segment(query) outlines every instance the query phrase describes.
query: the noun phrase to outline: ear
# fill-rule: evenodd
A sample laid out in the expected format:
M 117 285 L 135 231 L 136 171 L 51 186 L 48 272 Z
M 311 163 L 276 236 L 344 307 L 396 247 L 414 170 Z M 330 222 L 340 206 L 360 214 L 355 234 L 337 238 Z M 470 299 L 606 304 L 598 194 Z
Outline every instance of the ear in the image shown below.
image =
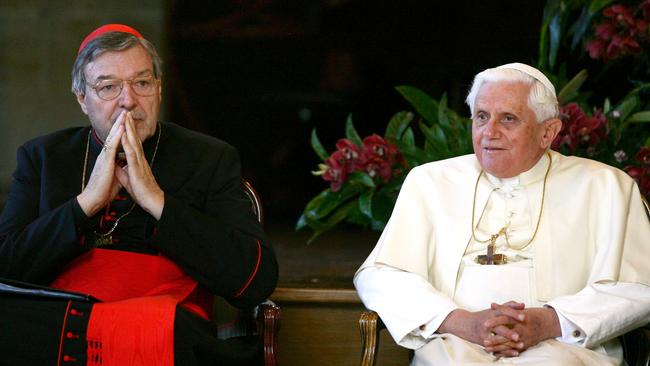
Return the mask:
M 543 126 L 543 133 L 542 137 L 540 141 L 540 148 L 546 149 L 550 146 L 557 135 L 560 131 L 562 126 L 562 120 L 555 118 L 542 122 Z
M 76 94 L 76 98 L 80 106 L 82 111 L 84 114 L 88 115 L 88 111 L 87 109 L 85 95 L 81 94 Z

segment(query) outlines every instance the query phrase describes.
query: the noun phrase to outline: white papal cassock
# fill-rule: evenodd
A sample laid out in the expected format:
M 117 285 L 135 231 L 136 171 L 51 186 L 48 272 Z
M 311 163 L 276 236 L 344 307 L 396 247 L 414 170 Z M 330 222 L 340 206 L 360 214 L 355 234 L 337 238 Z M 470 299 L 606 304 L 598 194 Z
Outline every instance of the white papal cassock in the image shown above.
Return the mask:
M 500 179 L 486 174 L 479 180 L 474 201 L 474 187 L 481 168 L 475 156 L 468 155 L 415 167 L 405 180 L 390 220 L 373 251 L 355 275 L 355 285 L 366 307 L 377 311 L 398 344 L 416 350 L 413 365 L 477 364 L 497 362 L 502 363 L 577 365 L 618 364 L 623 356 L 615 337 L 650 321 L 650 225 L 637 186 L 627 173 L 592 160 L 565 156 L 550 150 L 534 167 L 514 178 Z M 459 307 L 472 311 L 489 308 L 491 302 L 503 303 L 510 300 L 522 302 L 528 307 L 551 306 L 558 312 L 563 337 L 543 342 L 523 352 L 520 357 L 497 360 L 481 347 L 449 334 L 436 334 L 436 330 L 451 311 Z M 475 235 L 478 240 L 485 240 L 505 226 L 507 235 L 498 237 L 496 253 L 507 253 L 509 264 L 485 266 L 474 263 L 475 256 L 485 253 L 486 245 L 472 239 L 472 209 L 475 205 Z M 549 155 L 552 160 L 538 232 L 530 245 L 525 246 L 533 235 L 539 217 L 544 176 L 549 165 Z

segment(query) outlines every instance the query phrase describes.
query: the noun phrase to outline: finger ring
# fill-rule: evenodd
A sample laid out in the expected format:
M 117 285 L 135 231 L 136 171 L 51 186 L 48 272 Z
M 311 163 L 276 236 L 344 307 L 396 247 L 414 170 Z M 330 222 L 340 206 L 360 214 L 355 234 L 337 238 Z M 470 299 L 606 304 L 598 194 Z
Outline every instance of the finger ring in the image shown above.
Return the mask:
M 110 149 L 109 145 L 105 144 L 103 147 L 104 152 L 105 151 L 108 151 Z

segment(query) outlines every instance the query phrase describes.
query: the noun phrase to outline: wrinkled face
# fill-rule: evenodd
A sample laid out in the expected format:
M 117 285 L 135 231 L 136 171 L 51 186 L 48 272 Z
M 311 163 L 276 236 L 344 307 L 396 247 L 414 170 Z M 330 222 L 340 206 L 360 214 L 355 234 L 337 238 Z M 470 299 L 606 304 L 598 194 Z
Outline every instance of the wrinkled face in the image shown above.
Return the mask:
M 136 45 L 125 50 L 113 52 L 106 52 L 97 57 L 87 65 L 84 71 L 86 79 L 85 95 L 77 95 L 77 99 L 83 112 L 88 115 L 91 124 L 103 142 L 106 138 L 112 125 L 123 111 L 131 111 L 136 130 L 142 142 L 155 133 L 160 108 L 161 92 L 161 84 L 156 81 L 156 92 L 152 95 L 143 97 L 135 93 L 131 84 L 126 81 L 123 85 L 123 89 L 118 97 L 109 101 L 99 98 L 92 86 L 99 81 L 110 79 L 118 79 L 127 80 L 143 76 L 153 75 L 153 68 L 152 59 L 143 47 Z
M 515 176 L 532 168 L 543 154 L 557 133 L 555 129 L 562 124 L 558 119 L 537 123 L 535 113 L 528 107 L 528 98 L 530 86 L 520 82 L 488 82 L 482 85 L 475 100 L 472 130 L 473 146 L 475 154 L 484 170 L 493 175 L 500 178 L 506 178 Z

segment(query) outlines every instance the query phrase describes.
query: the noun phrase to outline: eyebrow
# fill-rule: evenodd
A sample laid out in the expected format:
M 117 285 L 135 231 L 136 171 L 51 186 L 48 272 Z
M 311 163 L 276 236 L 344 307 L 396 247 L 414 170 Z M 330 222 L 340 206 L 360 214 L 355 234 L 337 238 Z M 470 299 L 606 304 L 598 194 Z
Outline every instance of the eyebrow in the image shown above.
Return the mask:
M 115 79 L 121 79 L 113 75 L 99 75 L 95 80 L 95 82 L 104 80 Z M 153 71 L 149 69 L 138 72 L 132 78 L 148 75 L 146 74 L 153 76 Z

